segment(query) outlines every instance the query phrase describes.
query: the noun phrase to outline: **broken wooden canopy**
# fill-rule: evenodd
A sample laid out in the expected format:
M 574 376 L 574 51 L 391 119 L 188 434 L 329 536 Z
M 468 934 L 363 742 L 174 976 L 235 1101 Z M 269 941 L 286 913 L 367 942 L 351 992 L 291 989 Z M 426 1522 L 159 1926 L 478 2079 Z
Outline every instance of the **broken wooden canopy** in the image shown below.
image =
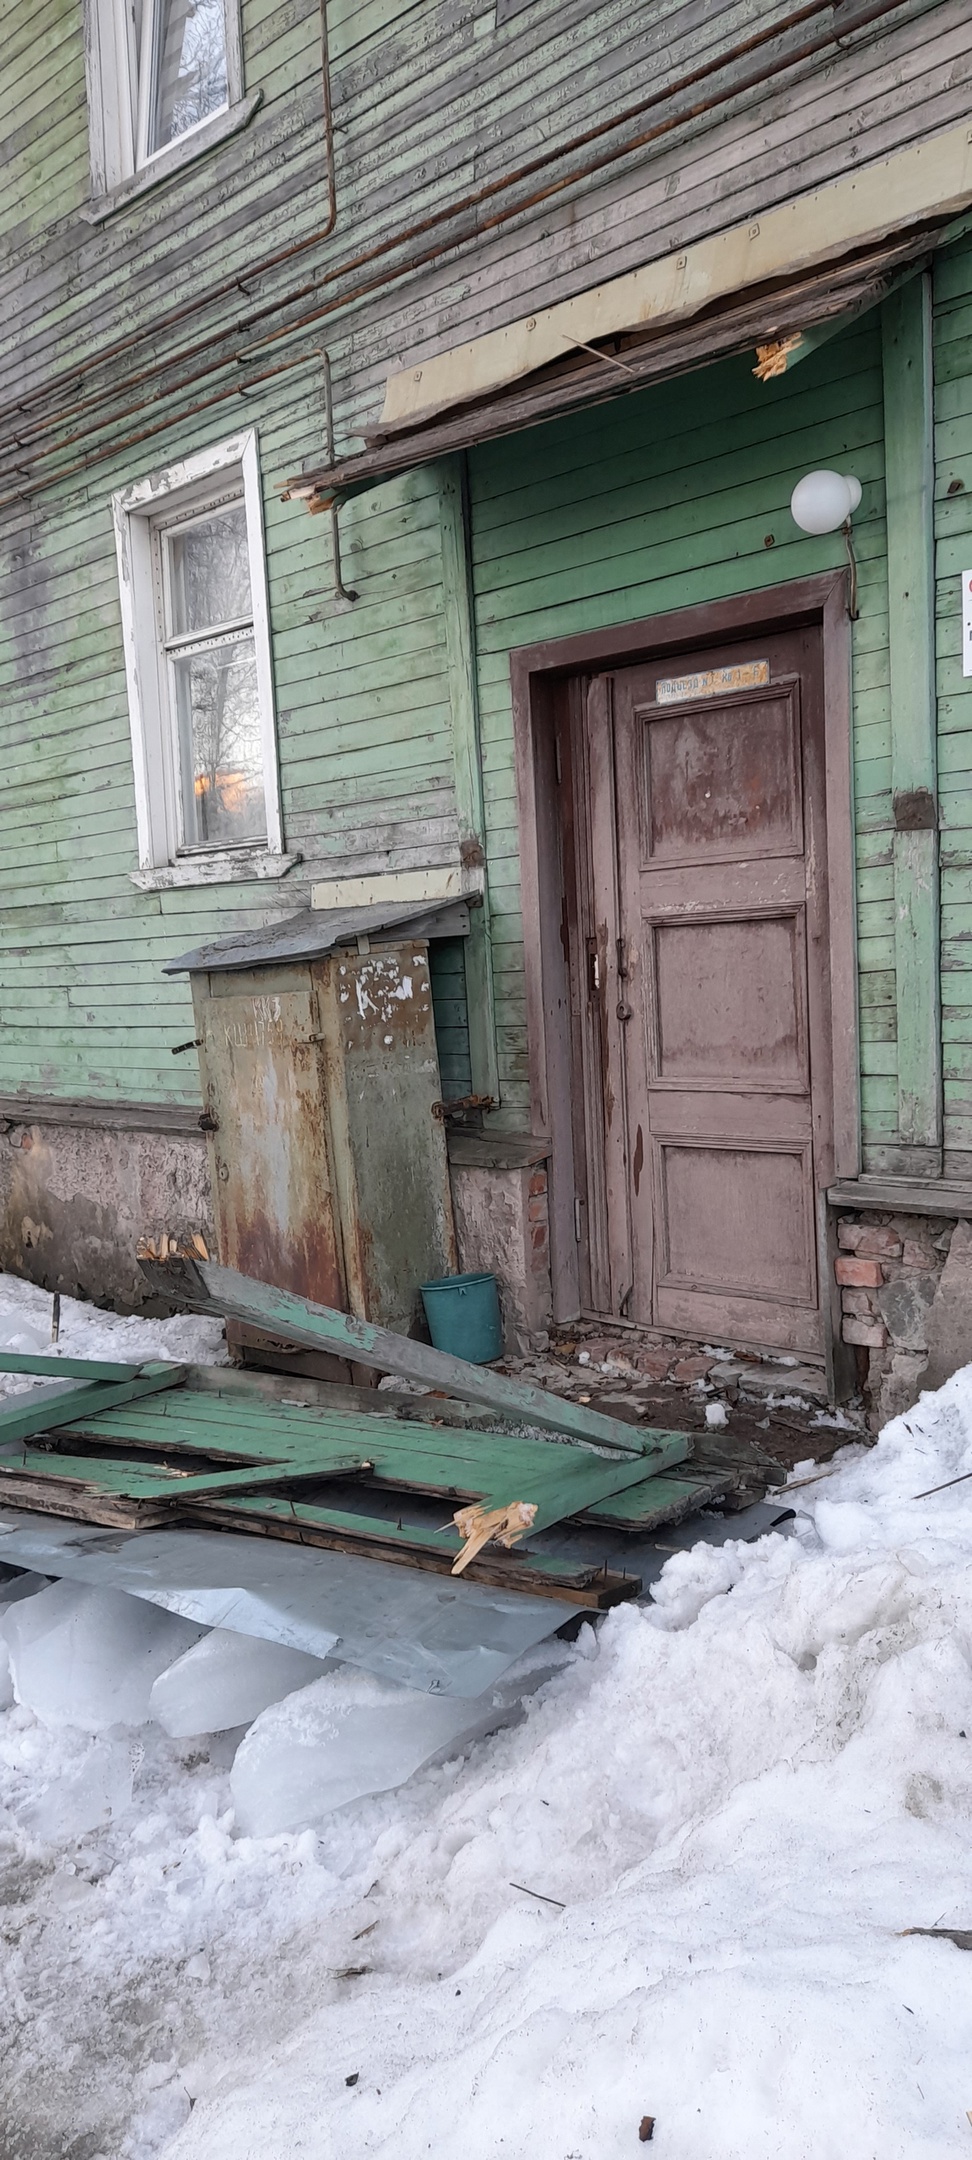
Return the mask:
M 785 345 L 787 368 L 809 354 L 828 335 L 836 335 L 866 311 L 880 304 L 902 272 L 921 267 L 944 234 L 940 228 L 899 237 L 836 265 L 716 303 L 686 323 L 618 333 L 572 351 L 566 336 L 563 356 L 514 383 L 455 406 L 444 416 L 369 434 L 366 449 L 292 478 L 282 499 L 305 501 L 311 511 L 324 511 L 375 486 L 456 451 L 503 438 L 559 416 L 589 408 L 649 386 L 672 380 L 748 350 L 753 355 L 759 380 L 773 379 L 758 356 Z
M 891 283 L 954 235 L 956 218 L 972 202 L 972 137 L 964 122 L 855 168 L 811 190 L 767 207 L 758 218 L 684 243 L 676 240 L 665 254 L 605 282 L 491 328 L 455 348 L 409 360 L 388 378 L 382 416 L 364 452 L 291 479 L 286 493 L 316 510 L 449 452 L 515 432 L 560 413 L 588 406 L 754 347 L 762 354 L 754 372 L 767 381 L 813 346 L 822 327 L 838 330 L 884 297 Z
M 634 1572 L 537 1550 L 528 1537 L 569 1520 L 643 1533 L 716 1495 L 720 1487 L 676 1474 L 693 1447 L 688 1434 L 634 1428 L 578 1405 L 175 1250 L 143 1253 L 140 1264 L 153 1287 L 173 1303 L 254 1322 L 293 1342 L 342 1347 L 355 1361 L 446 1391 L 440 1399 L 416 1401 L 404 1418 L 386 1393 L 317 1386 L 315 1404 L 269 1398 L 254 1380 L 213 1369 L 203 1383 L 185 1368 L 154 1362 L 132 1367 L 0 1353 L 0 1368 L 60 1382 L 8 1402 L 0 1412 L 0 1497 L 21 1508 L 129 1530 L 177 1521 L 215 1524 L 445 1573 L 467 1571 L 471 1579 L 598 1609 L 638 1591 Z M 465 1401 L 528 1431 L 489 1431 L 446 1421 Z

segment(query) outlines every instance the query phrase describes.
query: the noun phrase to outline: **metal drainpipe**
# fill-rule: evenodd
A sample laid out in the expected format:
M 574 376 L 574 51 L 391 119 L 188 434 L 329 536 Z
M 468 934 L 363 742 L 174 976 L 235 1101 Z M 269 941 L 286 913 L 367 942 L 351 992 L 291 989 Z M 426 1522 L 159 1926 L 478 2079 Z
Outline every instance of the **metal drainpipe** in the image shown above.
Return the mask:
M 332 542 L 334 587 L 336 596 L 347 603 L 355 603 L 359 597 L 357 590 L 348 588 L 343 584 L 338 505 L 336 500 L 330 505 L 330 518 Z M 321 356 L 323 370 L 326 434 L 329 460 L 333 465 L 335 444 L 334 431 L 332 382 L 330 358 L 327 348 L 321 348 Z

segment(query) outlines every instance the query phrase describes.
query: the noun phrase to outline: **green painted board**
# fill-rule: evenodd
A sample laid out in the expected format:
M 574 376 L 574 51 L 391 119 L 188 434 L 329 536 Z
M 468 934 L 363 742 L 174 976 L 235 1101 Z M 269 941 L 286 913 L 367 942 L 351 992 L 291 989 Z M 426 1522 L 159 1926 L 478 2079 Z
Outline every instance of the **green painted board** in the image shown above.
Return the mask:
M 681 1520 L 686 1515 L 724 1497 L 732 1484 L 732 1477 L 698 1477 L 661 1474 L 597 1503 L 583 1512 L 583 1521 L 644 1532 Z
M 450 1487 L 452 1467 L 460 1465 L 477 1474 L 477 1490 L 486 1460 L 506 1474 L 517 1476 L 534 1457 L 549 1469 L 549 1451 L 556 1441 L 469 1428 L 355 1411 L 279 1409 L 262 1401 L 228 1401 L 214 1395 L 194 1395 L 186 1389 L 139 1407 L 138 1412 L 122 1411 L 75 1425 L 73 1429 L 122 1444 L 232 1453 L 240 1459 L 302 1460 L 332 1435 L 351 1438 L 397 1482 L 413 1482 L 410 1471 L 418 1458 L 423 1472 L 421 1484 Z M 630 1460 L 633 1480 L 686 1459 L 692 1453 L 692 1437 L 682 1432 L 640 1427 L 641 1454 Z M 608 1459 L 565 1439 L 559 1461 L 604 1464 Z
M 319 1466 L 298 1468 L 282 1463 L 209 1470 L 185 1474 L 142 1462 L 26 1450 L 14 1460 L 0 1462 L 0 1496 L 3 1476 L 41 1477 L 55 1485 L 60 1481 L 82 1485 L 115 1498 L 164 1499 L 177 1504 L 203 1494 L 252 1490 L 263 1485 L 276 1486 L 368 1472 L 357 1454 L 334 1455 L 323 1470 Z
M 179 1385 L 183 1378 L 181 1366 L 145 1365 L 140 1376 L 120 1384 L 102 1383 L 74 1388 L 36 1389 L 24 1402 L 0 1411 L 0 1450 L 34 1435 L 72 1424 L 80 1417 L 93 1417 L 103 1410 Z
M 546 1527 L 629 1486 L 643 1483 L 647 1465 L 661 1471 L 686 1459 L 693 1443 L 685 1433 L 644 1433 L 645 1450 L 636 1457 L 605 1456 L 574 1444 L 421 1425 L 359 1414 L 307 1413 L 285 1419 L 260 1403 L 246 1419 L 238 1403 L 222 1403 L 218 1397 L 200 1397 L 192 1410 L 187 1392 L 166 1401 L 85 1421 L 71 1429 L 120 1447 L 147 1446 L 166 1454 L 182 1449 L 198 1455 L 231 1453 L 278 1466 L 278 1477 L 296 1469 L 302 1476 L 327 1478 L 333 1460 L 357 1448 L 359 1459 L 373 1463 L 376 1483 L 458 1499 L 481 1500 L 490 1508 L 521 1500 L 536 1504 L 535 1529 Z
M 118 1363 L 36 1354 L 22 1354 L 0 1349 L 0 1372 L 57 1378 L 77 1378 L 93 1383 L 97 1381 L 122 1383 L 154 1369 L 151 1365 Z
M 373 1324 L 275 1288 L 218 1264 L 175 1256 L 163 1262 L 141 1257 L 139 1264 L 152 1285 L 168 1300 L 254 1324 L 283 1339 L 313 1348 L 337 1349 L 359 1363 L 386 1373 L 422 1380 L 426 1385 L 484 1405 L 498 1414 L 634 1458 L 646 1453 L 646 1438 L 633 1428 L 580 1405 Z

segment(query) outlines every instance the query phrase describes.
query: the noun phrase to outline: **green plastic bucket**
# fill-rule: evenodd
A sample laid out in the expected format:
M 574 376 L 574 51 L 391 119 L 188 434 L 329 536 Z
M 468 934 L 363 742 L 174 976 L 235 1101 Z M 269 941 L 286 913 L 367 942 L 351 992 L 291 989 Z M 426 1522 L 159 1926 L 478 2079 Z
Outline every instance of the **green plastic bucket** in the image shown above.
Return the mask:
M 487 1273 L 469 1273 L 442 1279 L 420 1286 L 433 1346 L 476 1364 L 487 1363 L 501 1356 L 503 1348 L 502 1327 L 496 1277 Z

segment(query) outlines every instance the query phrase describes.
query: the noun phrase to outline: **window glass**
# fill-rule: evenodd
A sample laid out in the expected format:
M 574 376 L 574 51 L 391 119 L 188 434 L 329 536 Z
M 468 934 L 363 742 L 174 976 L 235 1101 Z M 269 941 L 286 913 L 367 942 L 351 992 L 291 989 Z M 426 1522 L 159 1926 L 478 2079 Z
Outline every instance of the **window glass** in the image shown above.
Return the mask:
M 263 775 L 257 676 L 252 636 L 173 657 L 172 664 L 178 725 L 184 847 L 189 849 L 237 844 L 266 836 L 267 823 Z
M 228 105 L 228 84 L 225 0 L 142 0 L 137 12 L 139 99 L 142 116 L 142 156 L 150 156 Z
M 240 499 L 161 528 L 164 569 L 164 614 L 170 702 L 176 738 L 182 848 L 186 849 L 237 844 L 264 837 L 267 829 L 259 698 L 252 626 L 252 606 L 245 504 Z
M 179 636 L 249 619 L 252 611 L 245 508 L 242 502 L 167 534 L 170 635 Z

